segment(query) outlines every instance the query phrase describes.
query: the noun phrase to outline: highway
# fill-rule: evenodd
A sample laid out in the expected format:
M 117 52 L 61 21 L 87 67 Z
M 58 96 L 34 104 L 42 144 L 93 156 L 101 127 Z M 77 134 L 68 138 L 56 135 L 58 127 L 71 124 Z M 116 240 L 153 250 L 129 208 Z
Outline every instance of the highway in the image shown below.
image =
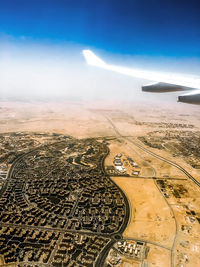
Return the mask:
M 128 137 L 122 135 L 118 129 L 110 118 L 106 116 L 107 121 L 109 122 L 118 137 L 119 138 L 123 139 L 137 147 L 156 158 L 169 164 L 177 168 L 185 174 L 192 182 L 199 187 L 200 185 L 200 183 L 191 175 L 182 167 L 176 163 L 163 157 L 158 155 L 139 144 Z M 174 267 L 174 250 L 178 233 L 178 226 L 177 219 L 176 219 L 174 211 L 167 199 L 165 198 L 157 185 L 156 181 L 154 181 L 155 184 L 158 189 L 163 197 L 172 213 L 175 223 L 175 233 L 173 243 L 171 249 L 170 248 L 171 254 L 171 267 Z M 160 247 L 164 247 L 163 246 L 159 244 L 154 244 Z M 148 243 L 152 243 L 153 242 L 145 241 Z
M 109 149 L 107 147 L 107 151 L 102 159 L 101 163 L 101 167 L 103 171 L 104 175 L 106 175 L 118 189 L 121 193 L 124 199 L 126 209 L 124 222 L 120 229 L 116 232 L 111 234 L 101 233 L 102 234 L 84 231 L 80 231 L 81 234 L 95 235 L 99 235 L 110 238 L 110 240 L 100 253 L 95 263 L 95 266 L 102 266 L 104 263 L 110 249 L 117 240 L 117 235 L 120 240 L 122 238 L 122 234 L 127 226 L 129 221 L 130 213 L 130 208 L 128 200 L 126 196 L 119 186 L 109 177 L 107 175 L 104 168 L 104 161 L 106 157 L 107 157 L 109 153 Z M 200 183 L 182 167 L 176 163 L 154 153 L 146 148 L 140 144 L 132 140 L 130 136 L 123 136 L 110 118 L 106 117 L 107 120 L 114 130 L 116 134 L 116 138 L 119 138 L 125 140 L 154 157 L 171 165 L 177 168 L 181 171 L 194 183 L 199 187 Z M 146 240 L 140 240 L 160 247 L 171 251 L 171 267 L 174 267 L 174 249 L 176 242 L 177 235 L 178 231 L 177 222 L 174 212 L 170 204 L 167 200 L 163 195 L 162 192 L 160 192 L 162 195 L 170 209 L 172 213 L 173 217 L 175 221 L 175 233 L 173 243 L 171 248 L 166 247 L 160 244 Z M 7 187 L 10 180 L 13 174 L 13 171 L 16 165 L 23 157 L 28 155 L 48 145 L 41 145 L 41 146 L 34 148 L 30 151 L 21 155 L 17 158 L 16 158 L 11 167 L 8 173 L 7 179 L 3 187 L 0 192 L 2 194 Z M 79 231 L 57 228 L 52 229 L 52 228 L 29 226 L 23 225 L 19 225 L 4 223 L 0 223 L 0 226 L 5 226 L 21 228 L 30 229 L 53 230 L 58 231 L 62 233 L 69 232 L 79 232 Z M 161 189 L 157 186 L 156 181 L 154 181 L 159 191 Z M 57 141 L 52 144 L 58 143 L 61 141 Z M 143 177 L 148 179 L 151 177 Z M 61 240 L 58 240 L 58 245 Z M 72 213 L 73 215 L 74 210 L 73 208 Z M 77 203 L 75 203 L 75 207 Z
M 112 126 L 116 133 L 119 137 L 124 139 L 136 146 L 147 153 L 155 157 L 160 160 L 165 162 L 177 168 L 181 171 L 192 181 L 199 187 L 200 187 L 200 182 L 198 181 L 183 168 L 183 167 L 176 163 L 161 156 L 154 153 L 138 143 L 133 141 L 133 140 L 127 137 L 124 137 L 119 131 L 114 124 L 110 118 L 106 117 L 109 122 Z

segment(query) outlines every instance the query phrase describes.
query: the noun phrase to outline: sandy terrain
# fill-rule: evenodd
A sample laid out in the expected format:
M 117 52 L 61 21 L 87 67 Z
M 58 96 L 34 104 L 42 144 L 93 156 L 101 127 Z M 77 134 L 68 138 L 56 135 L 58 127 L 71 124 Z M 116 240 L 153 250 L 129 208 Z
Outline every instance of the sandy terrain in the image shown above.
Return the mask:
M 199 108 L 196 106 L 174 103 L 169 105 L 158 102 L 152 106 L 151 102 L 137 103 L 114 101 L 58 101 L 52 102 L 38 101 L 22 102 L 12 100 L 14 101 L 0 101 L 0 130 L 1 132 L 21 130 L 22 131 L 53 131 L 73 135 L 76 137 L 81 137 L 113 135 L 116 134 L 108 123 L 105 116 L 108 116 L 115 121 L 123 135 L 138 136 L 155 128 L 144 126 L 146 125 L 136 125 L 135 122 L 157 122 L 176 123 L 178 122 L 194 124 L 196 127 L 200 127 L 200 122 L 198 114 Z
M 184 184 L 189 193 L 185 198 L 177 199 L 171 195 L 168 200 L 174 211 L 178 227 L 178 233 L 175 245 L 175 264 L 183 263 L 187 266 L 198 267 L 200 261 L 199 254 L 200 250 L 199 235 L 199 222 L 190 223 L 186 215 L 185 205 L 199 213 L 196 215 L 200 217 L 199 210 L 200 203 L 199 192 L 192 182 L 187 179 L 178 181 L 178 179 L 186 179 L 186 176 L 178 169 L 154 157 L 140 149 L 129 141 L 131 140 L 138 143 L 145 147 L 145 145 L 136 138 L 142 136 L 153 130 L 165 130 L 155 123 L 169 123 L 174 124 L 179 123 L 184 124 L 177 130 L 186 130 L 188 124 L 192 124 L 194 128 L 190 129 L 196 131 L 200 129 L 199 106 L 195 106 L 175 103 L 171 104 L 157 102 L 156 106 L 150 103 L 106 102 L 98 101 L 88 102 L 84 101 L 74 102 L 34 102 L 0 101 L 0 133 L 17 131 L 44 132 L 50 132 L 61 133 L 79 138 L 100 137 L 114 137 L 109 141 L 110 155 L 106 158 L 105 165 L 113 165 L 113 159 L 116 154 L 122 153 L 126 156 L 132 157 L 139 166 L 141 171 L 139 177 L 113 177 L 114 181 L 119 185 L 126 195 L 129 201 L 131 209 L 131 217 L 128 225 L 123 235 L 128 238 L 137 238 L 157 243 L 171 249 L 175 233 L 175 220 L 167 203 L 156 186 L 152 177 L 160 177 L 164 179 L 177 178 L 171 182 Z M 150 248 L 147 260 L 150 266 L 159 267 L 166 267 L 170 266 L 170 250 L 147 243 Z M 200 172 L 196 170 L 179 157 L 174 157 L 167 151 L 146 147 L 146 148 L 168 159 L 176 162 L 188 171 L 191 175 L 200 180 Z M 135 266 L 139 265 L 124 259 L 121 266 L 126 267 Z M 192 226 L 190 234 L 181 230 L 182 225 Z M 190 241 L 186 248 L 181 245 L 181 241 Z M 119 138 L 119 133 L 116 132 L 117 129 L 125 138 Z M 116 128 L 111 124 L 109 120 L 113 122 Z
M 122 257 L 122 262 L 117 266 L 120 267 L 139 267 L 140 265 L 140 263 L 138 262 L 125 257 Z
M 110 127 L 102 116 L 91 112 L 85 107 L 78 103 L 24 103 L 3 102 L 0 106 L 1 107 L 0 120 L 0 132 L 24 131 L 45 132 L 53 132 L 60 133 L 73 136 L 79 138 L 92 137 L 105 136 L 110 135 Z
M 113 165 L 113 160 L 115 156 L 119 153 L 121 153 L 132 158 L 141 168 L 141 171 L 139 176 L 144 177 L 152 177 L 154 176 L 159 177 L 163 177 L 168 176 L 166 177 L 185 179 L 187 178 L 185 174 L 178 169 L 154 157 L 143 151 L 129 142 L 123 139 L 118 139 L 120 140 L 113 140 L 111 144 L 109 146 L 110 151 L 110 155 L 106 158 L 105 165 Z M 139 143 L 140 142 L 134 139 L 135 142 Z
M 158 170 L 160 169 L 161 170 L 156 172 L 161 176 L 166 173 L 171 177 L 182 178 L 186 178 L 185 174 L 181 171 L 174 167 L 166 163 L 151 156 L 144 152 L 141 152 L 143 156 L 147 161 L 150 160 L 151 164 Z M 169 152 L 153 148 L 150 148 L 146 146 L 141 142 L 137 139 L 133 139 L 133 140 L 150 150 L 156 154 L 161 156 L 178 164 L 188 171 L 190 174 L 200 181 L 200 175 L 199 171 L 193 168 L 181 158 L 173 157 Z
M 199 211 L 200 201 L 200 190 L 196 187 L 195 187 L 189 182 L 184 181 L 181 183 L 187 191 L 181 198 L 182 199 L 177 199 L 172 196 L 169 198 L 169 202 L 172 206 L 174 211 L 178 226 L 178 233 L 176 241 L 175 256 L 175 262 L 178 264 L 182 263 L 183 264 L 188 263 L 188 266 L 196 267 L 199 266 L 200 258 L 200 242 L 199 240 L 200 226 L 197 220 L 190 222 L 190 217 L 195 218 L 195 216 L 188 214 L 191 210 L 195 212 L 198 217 L 200 215 Z M 183 225 L 185 229 L 183 231 Z
M 142 239 L 157 243 L 167 247 L 171 247 L 173 241 L 173 237 L 175 232 L 175 224 L 170 210 L 165 201 L 152 180 L 137 179 L 133 179 L 125 177 L 117 177 L 113 179 L 117 184 L 125 193 L 130 202 L 131 208 L 131 217 L 128 225 L 126 229 L 122 235 L 127 238 L 131 238 Z
M 169 267 L 171 266 L 170 257 L 170 251 L 162 248 L 160 248 L 151 244 L 148 244 L 148 245 L 150 249 L 148 255 L 147 261 L 149 265 L 147 266 L 160 267 Z
M 0 256 L 0 265 L 3 265 L 4 264 L 4 260 L 2 256 Z

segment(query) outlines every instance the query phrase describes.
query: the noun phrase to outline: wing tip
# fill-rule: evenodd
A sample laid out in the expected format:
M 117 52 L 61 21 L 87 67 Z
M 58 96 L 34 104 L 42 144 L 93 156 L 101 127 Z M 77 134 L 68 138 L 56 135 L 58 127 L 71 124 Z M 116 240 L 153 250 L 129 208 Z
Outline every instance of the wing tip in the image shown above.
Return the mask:
M 88 49 L 84 49 L 83 51 L 82 49 L 82 53 L 87 63 L 87 64 L 101 67 L 105 66 L 106 64 L 103 60 L 95 55 L 93 51 L 92 53 L 92 51 Z

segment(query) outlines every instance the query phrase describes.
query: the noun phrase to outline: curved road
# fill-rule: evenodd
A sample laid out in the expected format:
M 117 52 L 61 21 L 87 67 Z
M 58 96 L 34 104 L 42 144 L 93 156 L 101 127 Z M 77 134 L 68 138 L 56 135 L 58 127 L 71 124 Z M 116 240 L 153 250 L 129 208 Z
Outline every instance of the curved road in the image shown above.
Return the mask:
M 167 163 L 177 168 L 181 171 L 191 180 L 199 187 L 200 187 L 200 182 L 198 181 L 191 175 L 181 166 L 178 164 L 159 155 L 158 155 L 151 151 L 134 141 L 127 137 L 122 135 L 119 131 L 118 129 L 112 121 L 111 119 L 106 116 L 105 116 L 108 121 L 118 136 L 123 139 L 131 143 L 147 153 L 158 159 Z M 174 249 L 178 232 L 178 226 L 176 218 L 173 210 L 171 206 L 168 202 L 166 198 L 163 196 L 173 215 L 175 222 L 175 235 L 171 250 L 171 266 L 173 267 L 174 265 Z M 155 183 L 157 187 L 157 184 Z M 158 188 L 159 190 L 160 192 L 160 189 Z M 161 194 L 163 195 L 162 192 Z
M 109 243 L 107 244 L 98 257 L 95 265 L 98 266 L 102 266 L 108 253 L 110 248 L 111 248 L 115 241 L 114 236 L 117 234 L 122 234 L 126 227 L 127 226 L 130 214 L 130 209 L 128 201 L 125 194 L 124 193 L 118 185 L 108 176 L 106 174 L 104 167 L 104 161 L 106 157 L 109 153 L 109 149 L 108 148 L 107 152 L 103 158 L 101 163 L 103 172 L 112 182 L 119 190 L 122 194 L 125 202 L 126 209 L 126 213 L 124 222 L 121 228 L 118 232 L 110 236 L 111 239 Z M 168 163 L 168 164 L 172 165 L 180 170 L 190 179 L 198 186 L 200 187 L 200 183 L 192 176 L 182 167 L 176 163 L 169 160 L 161 156 L 160 156 L 149 150 L 125 136 L 122 135 L 114 124 L 110 118 L 106 117 L 106 118 L 111 125 L 118 136 L 138 147 L 147 153 L 157 158 L 158 159 Z M 20 159 L 29 154 L 30 154 L 39 149 L 41 149 L 41 147 L 45 147 L 47 145 L 42 145 L 38 147 L 37 147 L 30 151 L 21 155 L 17 158 L 16 158 L 11 167 L 8 174 L 6 182 L 0 191 L 0 193 L 4 193 L 3 192 L 6 188 L 11 177 L 15 166 Z M 172 253 L 171 266 L 173 266 L 173 252 L 175 244 L 177 232 L 177 223 L 175 218 L 176 226 L 176 233 L 173 244 L 171 249 Z M 168 202 L 167 203 L 171 209 L 173 214 L 174 214 L 172 209 Z M 58 141 L 54 143 L 59 143 L 59 141 Z M 159 243 L 154 245 L 159 245 L 160 247 Z
M 121 193 L 123 197 L 125 204 L 125 208 L 126 208 L 124 221 L 120 229 L 116 232 L 110 235 L 111 240 L 108 243 L 103 249 L 97 258 L 95 265 L 97 267 L 102 267 L 105 262 L 107 256 L 111 248 L 114 244 L 116 242 L 115 237 L 116 236 L 118 235 L 121 236 L 128 224 L 130 215 L 130 208 L 129 204 L 128 199 L 123 191 L 107 174 L 105 170 L 105 166 L 104 162 L 106 157 L 107 157 L 110 152 L 108 147 L 106 146 L 107 151 L 106 152 L 106 153 L 102 159 L 101 163 L 101 167 L 105 176 L 116 186 Z

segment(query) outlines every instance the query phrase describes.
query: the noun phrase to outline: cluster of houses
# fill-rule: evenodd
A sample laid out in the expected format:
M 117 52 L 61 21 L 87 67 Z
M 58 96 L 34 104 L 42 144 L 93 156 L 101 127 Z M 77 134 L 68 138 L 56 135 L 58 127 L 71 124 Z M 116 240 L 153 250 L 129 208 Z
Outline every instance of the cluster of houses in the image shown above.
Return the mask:
M 123 155 L 120 153 L 114 157 L 114 161 L 113 162 L 114 165 L 113 169 L 112 166 L 110 166 L 106 169 L 111 173 L 109 174 L 116 174 L 116 172 L 120 174 L 127 175 L 131 175 L 138 176 L 140 171 L 140 169 L 138 165 L 132 158 L 128 157 L 122 160 Z M 127 168 L 125 167 L 124 166 L 124 162 L 126 167 L 127 165 Z M 132 167 L 128 169 L 128 167 L 128 166 Z
M 8 168 L 7 164 L 0 164 L 0 189 L 1 189 L 7 177 L 8 172 Z
M 114 162 L 113 162 L 115 166 L 115 169 L 121 173 L 126 173 L 126 169 L 123 165 L 122 160 L 121 161 L 122 154 L 120 153 L 121 154 L 117 154 L 114 159 Z
M 146 246 L 144 242 L 138 241 L 128 240 L 124 240 L 122 241 L 118 241 L 117 244 L 117 248 L 124 256 L 131 257 L 139 259 L 143 259 L 145 256 Z

